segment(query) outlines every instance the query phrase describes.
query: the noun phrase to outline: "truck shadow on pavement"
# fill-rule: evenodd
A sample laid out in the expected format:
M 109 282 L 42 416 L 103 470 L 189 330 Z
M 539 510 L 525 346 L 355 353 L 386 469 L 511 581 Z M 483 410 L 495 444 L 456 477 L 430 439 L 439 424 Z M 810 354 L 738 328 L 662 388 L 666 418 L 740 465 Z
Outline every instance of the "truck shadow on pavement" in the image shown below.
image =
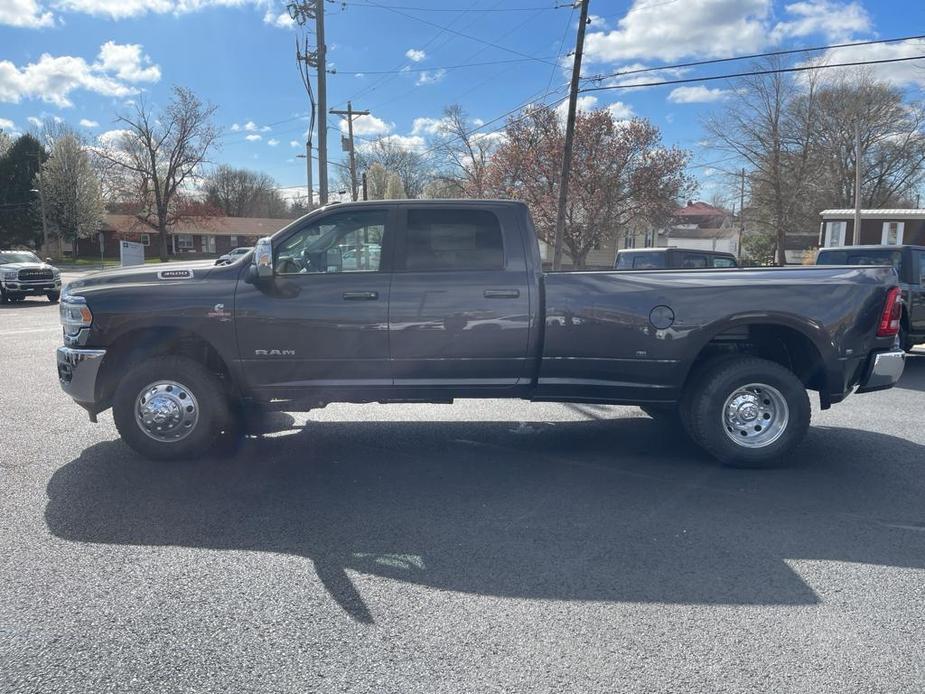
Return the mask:
M 841 428 L 814 428 L 787 468 L 769 471 L 723 469 L 674 432 L 644 418 L 553 423 L 376 421 L 358 422 L 309 422 L 304 429 L 244 442 L 235 456 L 161 465 L 140 459 L 118 440 L 94 445 L 56 471 L 47 486 L 46 524 L 55 536 L 77 542 L 278 552 L 308 558 L 329 594 L 355 621 L 372 623 L 374 611 L 388 612 L 388 604 L 367 605 L 347 571 L 386 577 L 438 589 L 484 595 L 534 599 L 685 603 L 811 605 L 825 599 L 798 572 L 801 560 L 827 560 L 925 568 L 925 447 L 893 436 Z

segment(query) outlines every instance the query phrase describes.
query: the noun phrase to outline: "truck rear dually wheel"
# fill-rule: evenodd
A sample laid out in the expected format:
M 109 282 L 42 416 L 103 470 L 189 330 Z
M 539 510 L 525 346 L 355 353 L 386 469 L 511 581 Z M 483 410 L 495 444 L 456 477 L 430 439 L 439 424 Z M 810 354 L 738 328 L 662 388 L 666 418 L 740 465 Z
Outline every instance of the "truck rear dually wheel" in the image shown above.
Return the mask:
M 787 456 L 804 437 L 809 425 L 811 409 L 804 385 L 792 372 L 777 363 L 755 357 L 744 356 L 723 359 L 707 366 L 708 370 L 694 381 L 694 390 L 688 394 L 689 431 L 697 443 L 722 462 L 731 466 L 751 468 L 773 467 L 784 464 Z
M 190 458 L 207 452 L 229 420 L 228 400 L 217 377 L 196 361 L 182 356 L 163 356 L 149 359 L 130 371 L 120 382 L 113 400 L 113 413 L 116 426 L 123 440 L 137 452 L 148 458 L 162 460 Z

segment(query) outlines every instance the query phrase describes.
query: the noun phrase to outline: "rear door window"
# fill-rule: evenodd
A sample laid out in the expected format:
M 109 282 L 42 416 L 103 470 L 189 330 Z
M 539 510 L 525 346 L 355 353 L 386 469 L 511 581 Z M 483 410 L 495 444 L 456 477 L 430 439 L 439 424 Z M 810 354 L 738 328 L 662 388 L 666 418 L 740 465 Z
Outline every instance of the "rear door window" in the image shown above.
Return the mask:
M 917 251 L 919 270 L 919 284 L 925 286 L 925 251 Z
M 681 253 L 679 260 L 679 267 L 685 269 L 695 269 L 704 268 L 708 267 L 706 255 L 701 254 L 685 253 Z
M 486 210 L 454 209 L 410 209 L 407 213 L 407 222 L 398 264 L 399 268 L 408 271 L 501 270 L 504 266 L 504 251 L 501 227 L 495 214 Z
M 626 264 L 620 266 L 620 269 L 663 269 L 665 266 L 664 257 L 664 253 L 644 253 L 639 253 L 625 254 Z

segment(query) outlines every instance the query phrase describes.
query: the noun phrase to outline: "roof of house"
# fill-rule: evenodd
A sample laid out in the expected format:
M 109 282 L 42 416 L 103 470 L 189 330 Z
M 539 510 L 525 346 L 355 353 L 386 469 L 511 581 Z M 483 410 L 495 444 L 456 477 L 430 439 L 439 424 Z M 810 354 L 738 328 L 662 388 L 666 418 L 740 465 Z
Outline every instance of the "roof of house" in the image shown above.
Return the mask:
M 862 219 L 899 218 L 925 219 L 925 209 L 919 208 L 894 208 L 890 209 L 864 209 L 860 210 Z M 852 207 L 845 209 L 832 209 L 824 210 L 819 214 L 824 218 L 840 218 L 853 219 L 855 211 Z
M 270 235 L 292 222 L 291 219 L 219 217 L 197 217 L 181 221 L 167 230 L 172 234 L 211 235 L 231 236 L 235 235 L 260 237 Z M 106 214 L 101 229 L 123 233 L 155 233 L 156 229 L 134 215 L 116 214 Z
M 683 217 L 694 216 L 698 217 L 705 216 L 727 216 L 731 213 L 725 210 L 701 201 L 688 201 L 686 206 L 676 210 L 674 214 L 678 217 Z

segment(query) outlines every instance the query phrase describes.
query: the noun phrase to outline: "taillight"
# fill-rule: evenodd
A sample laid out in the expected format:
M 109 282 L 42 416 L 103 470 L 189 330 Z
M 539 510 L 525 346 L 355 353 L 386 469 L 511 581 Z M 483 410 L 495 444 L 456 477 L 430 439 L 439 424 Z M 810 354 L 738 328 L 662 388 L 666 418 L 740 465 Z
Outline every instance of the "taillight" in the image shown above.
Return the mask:
M 899 331 L 900 327 L 902 302 L 900 288 L 898 287 L 892 287 L 888 292 L 879 323 L 877 333 L 877 337 L 894 337 Z

